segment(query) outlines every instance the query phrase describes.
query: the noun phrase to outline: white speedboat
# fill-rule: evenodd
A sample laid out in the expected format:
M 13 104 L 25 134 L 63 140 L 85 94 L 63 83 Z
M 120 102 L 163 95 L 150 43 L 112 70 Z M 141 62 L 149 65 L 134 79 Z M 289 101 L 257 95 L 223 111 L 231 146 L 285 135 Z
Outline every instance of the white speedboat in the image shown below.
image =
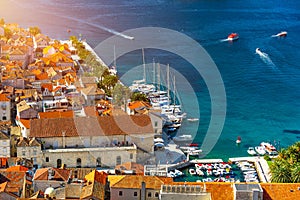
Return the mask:
M 197 168 L 196 171 L 196 173 L 200 176 L 204 176 L 204 173 L 201 169 Z
M 199 120 L 199 118 L 188 118 L 187 121 L 192 122 L 200 121 Z
M 173 141 L 178 142 L 191 142 L 193 138 L 192 139 L 192 135 L 190 135 L 184 134 L 186 135 L 175 136 L 173 139 Z
M 253 156 L 256 155 L 257 155 L 257 153 L 254 149 L 253 147 L 249 147 L 247 151 L 248 154 Z
M 283 31 L 275 35 L 272 35 L 272 37 L 286 37 L 287 36 L 287 32 L 285 31 Z
M 259 155 L 265 155 L 266 153 L 265 148 L 262 146 L 257 146 L 256 145 L 255 150 Z
M 256 48 L 256 51 L 255 52 L 260 55 L 261 53 L 262 55 L 262 52 L 260 48 Z
M 202 150 L 200 149 L 196 149 L 198 150 L 193 150 L 185 151 L 185 153 L 189 154 L 191 156 L 199 156 L 202 152 Z

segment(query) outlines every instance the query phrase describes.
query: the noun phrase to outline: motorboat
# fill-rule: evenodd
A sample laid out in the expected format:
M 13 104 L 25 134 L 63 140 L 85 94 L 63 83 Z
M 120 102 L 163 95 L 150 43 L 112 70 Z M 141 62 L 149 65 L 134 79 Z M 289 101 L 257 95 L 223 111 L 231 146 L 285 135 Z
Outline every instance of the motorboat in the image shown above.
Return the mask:
M 236 141 L 236 144 L 240 144 L 241 142 L 241 137 L 239 135 Z
M 258 54 L 262 54 L 262 52 L 260 48 L 256 48 L 256 51 L 254 51 Z
M 199 118 L 188 118 L 187 121 L 192 122 L 200 121 L 199 120 Z
M 265 155 L 266 153 L 265 148 L 261 146 L 257 146 L 256 145 L 255 150 L 259 155 Z
M 189 170 L 190 175 L 196 175 L 196 170 L 192 168 L 190 169 Z
M 247 151 L 248 154 L 253 156 L 256 155 L 257 155 L 257 153 L 253 147 L 249 147 Z
M 239 35 L 236 33 L 232 33 L 228 35 L 227 40 L 232 41 L 239 39 Z
M 200 149 L 197 149 L 193 150 L 188 150 L 184 152 L 188 154 L 191 156 L 197 156 L 201 154 L 202 152 L 202 150 Z
M 173 141 L 178 142 L 191 142 L 193 138 L 192 139 L 192 135 L 190 135 L 184 134 L 186 135 L 175 136 L 173 139 Z
M 275 35 L 272 35 L 272 37 L 286 37 L 287 36 L 287 32 L 285 31 L 281 31 L 281 32 Z
M 196 171 L 196 173 L 200 176 L 204 176 L 204 173 L 201 169 L 197 168 Z
M 261 142 L 261 146 L 263 146 L 266 150 L 267 151 L 277 151 L 275 147 L 271 144 L 266 142 Z
M 155 138 L 154 141 L 154 143 L 164 143 L 164 140 L 161 138 Z

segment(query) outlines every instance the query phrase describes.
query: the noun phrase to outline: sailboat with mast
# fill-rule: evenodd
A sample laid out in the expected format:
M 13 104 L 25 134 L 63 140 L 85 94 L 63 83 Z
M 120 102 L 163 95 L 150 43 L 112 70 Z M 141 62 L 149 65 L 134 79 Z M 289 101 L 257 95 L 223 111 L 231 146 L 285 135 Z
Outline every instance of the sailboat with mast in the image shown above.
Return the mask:
M 156 89 L 155 85 L 151 84 L 147 84 L 146 75 L 146 67 L 144 53 L 144 49 L 142 49 L 143 66 L 143 79 L 141 80 L 134 80 L 132 85 L 129 88 L 130 90 L 134 92 L 138 92 L 143 93 L 147 95 L 152 92 L 156 91 Z

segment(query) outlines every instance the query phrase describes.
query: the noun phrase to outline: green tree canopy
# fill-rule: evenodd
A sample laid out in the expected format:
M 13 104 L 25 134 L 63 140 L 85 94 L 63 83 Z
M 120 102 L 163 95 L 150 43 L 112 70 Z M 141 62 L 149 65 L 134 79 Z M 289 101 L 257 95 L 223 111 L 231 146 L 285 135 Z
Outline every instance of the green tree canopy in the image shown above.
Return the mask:
M 291 182 L 296 183 L 300 183 L 300 143 L 299 141 L 285 149 L 282 149 L 279 153 L 278 157 L 274 159 L 274 161 L 270 167 L 272 175 L 271 181 L 273 182 L 282 183 L 289 183 Z
M 128 99 L 130 98 L 131 92 L 129 88 L 119 83 L 117 83 L 114 88 L 112 93 L 113 95 L 112 94 L 113 98 L 113 101 L 114 105 L 118 105 L 119 106 L 127 102 Z
M 10 29 L 6 28 L 4 28 L 4 36 L 8 39 L 10 39 L 12 37 L 13 33 Z
M 4 18 L 1 18 L 0 21 L 0 25 L 2 25 L 2 27 L 5 23 L 5 22 Z
M 33 27 L 29 27 L 29 32 L 33 35 L 35 36 L 36 35 L 40 33 L 41 33 L 41 31 L 39 27 L 35 26 Z
M 133 92 L 135 93 L 132 93 L 131 97 L 131 101 L 142 101 L 149 102 L 149 100 L 147 96 L 145 94 L 137 92 Z

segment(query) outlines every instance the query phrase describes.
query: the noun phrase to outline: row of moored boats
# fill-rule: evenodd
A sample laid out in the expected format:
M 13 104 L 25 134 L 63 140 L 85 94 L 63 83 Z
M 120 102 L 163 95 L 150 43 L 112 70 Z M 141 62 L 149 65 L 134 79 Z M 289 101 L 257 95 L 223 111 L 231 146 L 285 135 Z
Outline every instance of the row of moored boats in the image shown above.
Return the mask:
M 257 155 L 261 156 L 266 155 L 270 156 L 275 157 L 278 155 L 278 152 L 276 148 L 271 144 L 266 142 L 262 142 L 259 146 L 251 147 L 249 147 L 247 151 L 249 155 L 255 156 Z

